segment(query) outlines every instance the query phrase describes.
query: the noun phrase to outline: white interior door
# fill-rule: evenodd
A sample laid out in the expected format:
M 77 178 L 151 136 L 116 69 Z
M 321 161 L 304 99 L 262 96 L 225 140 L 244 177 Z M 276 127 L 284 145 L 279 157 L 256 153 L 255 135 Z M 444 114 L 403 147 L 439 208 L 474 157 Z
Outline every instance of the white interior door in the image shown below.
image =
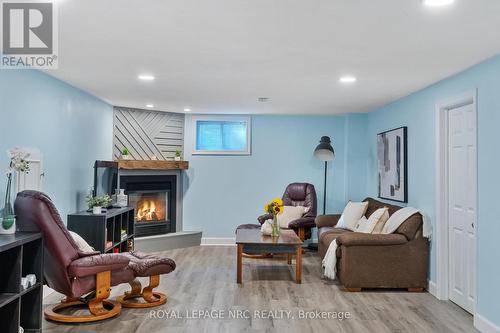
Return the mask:
M 476 121 L 476 110 L 471 104 L 449 110 L 448 115 L 448 212 L 449 238 L 449 299 L 472 314 L 474 310 L 476 256 L 475 252 L 476 232 L 475 233 L 477 210 L 477 176 Z

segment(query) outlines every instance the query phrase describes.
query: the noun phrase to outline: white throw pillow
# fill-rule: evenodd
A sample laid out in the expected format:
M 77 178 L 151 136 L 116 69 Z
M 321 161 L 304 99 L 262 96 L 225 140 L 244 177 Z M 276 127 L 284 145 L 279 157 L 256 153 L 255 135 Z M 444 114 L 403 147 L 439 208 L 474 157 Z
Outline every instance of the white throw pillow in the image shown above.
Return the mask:
M 272 220 L 267 220 L 262 224 L 261 229 L 261 233 L 264 235 L 271 235 L 272 233 Z
M 344 209 L 342 214 L 335 228 L 341 228 L 349 230 L 354 231 L 356 226 L 361 218 L 365 213 L 368 207 L 368 202 L 353 202 L 349 201 Z
M 389 212 L 387 207 L 383 207 L 376 210 L 372 215 L 372 216 L 377 213 L 378 219 L 376 224 L 372 232 L 374 234 L 381 234 L 384 227 L 384 226 L 389 219 Z
M 300 218 L 306 213 L 309 211 L 309 207 L 299 206 L 284 206 L 283 209 L 283 213 L 278 215 L 277 216 L 277 221 L 280 228 L 287 228 L 289 227 L 289 223 L 295 220 Z
M 80 235 L 74 232 L 68 230 L 68 231 L 72 237 L 80 251 L 85 252 L 91 252 L 95 251 Z
M 371 233 L 376 223 L 373 223 L 373 221 L 371 221 L 364 216 L 362 216 L 355 228 L 354 230 L 355 232 L 364 233 Z
M 385 214 L 387 212 L 387 208 L 381 208 L 373 212 L 368 219 L 364 216 L 360 219 L 354 231 L 364 233 L 372 233 L 375 228 L 379 222 L 383 219 L 385 224 L 385 221 L 387 221 L 387 217 L 386 219 Z

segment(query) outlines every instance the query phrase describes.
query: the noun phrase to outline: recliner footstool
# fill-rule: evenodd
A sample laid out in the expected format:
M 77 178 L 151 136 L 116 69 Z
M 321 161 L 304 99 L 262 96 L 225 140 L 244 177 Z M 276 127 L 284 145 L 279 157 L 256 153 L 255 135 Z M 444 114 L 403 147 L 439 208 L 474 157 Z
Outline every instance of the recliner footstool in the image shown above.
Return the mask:
M 153 291 L 160 283 L 160 275 L 169 273 L 176 269 L 176 264 L 172 259 L 139 252 L 131 252 L 129 253 L 120 254 L 130 259 L 128 266 L 134 273 L 135 279 L 129 282 L 132 289 L 116 299 L 124 308 L 146 308 L 158 306 L 166 303 L 167 297 L 165 294 Z M 137 277 L 149 277 L 149 285 L 143 288 Z M 145 302 L 137 302 L 132 300 L 142 297 Z

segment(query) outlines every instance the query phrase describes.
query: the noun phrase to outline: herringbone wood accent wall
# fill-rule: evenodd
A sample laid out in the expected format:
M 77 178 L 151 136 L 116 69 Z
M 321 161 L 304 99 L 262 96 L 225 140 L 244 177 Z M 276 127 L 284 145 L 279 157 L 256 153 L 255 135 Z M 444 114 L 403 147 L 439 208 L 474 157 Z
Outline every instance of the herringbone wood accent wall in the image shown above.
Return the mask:
M 182 114 L 142 110 L 119 107 L 114 107 L 114 127 L 113 154 L 116 159 L 120 158 L 122 148 L 128 148 L 133 159 L 140 160 L 151 160 L 153 155 L 159 160 L 173 160 L 177 149 L 183 150 L 184 115 Z

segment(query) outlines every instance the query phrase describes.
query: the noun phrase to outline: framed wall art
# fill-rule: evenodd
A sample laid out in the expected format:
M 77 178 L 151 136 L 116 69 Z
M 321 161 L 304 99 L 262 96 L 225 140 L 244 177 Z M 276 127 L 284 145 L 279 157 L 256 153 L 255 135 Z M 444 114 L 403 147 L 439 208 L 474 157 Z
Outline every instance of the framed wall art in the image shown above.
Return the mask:
M 407 127 L 401 127 L 377 134 L 378 179 L 378 194 L 379 198 L 407 203 L 408 199 L 407 158 Z

